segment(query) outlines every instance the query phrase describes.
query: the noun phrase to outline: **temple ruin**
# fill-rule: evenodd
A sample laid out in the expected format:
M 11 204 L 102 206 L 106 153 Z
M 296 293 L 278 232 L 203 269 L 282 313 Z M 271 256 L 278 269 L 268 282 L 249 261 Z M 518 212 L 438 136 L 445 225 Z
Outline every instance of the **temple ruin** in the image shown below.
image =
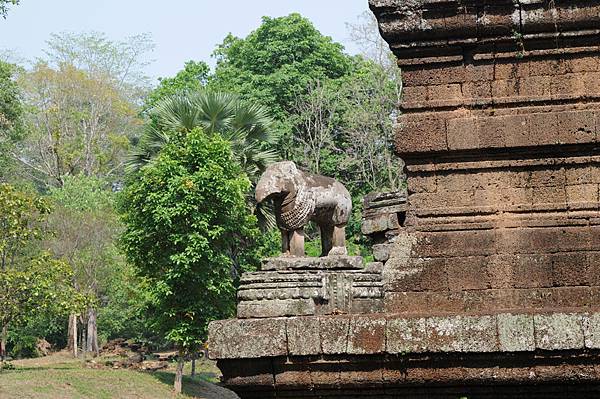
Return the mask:
M 324 257 L 300 266 L 272 259 L 266 261 L 263 270 L 243 276 L 236 319 L 213 322 L 210 327 L 210 356 L 218 361 L 225 385 L 244 398 L 395 398 L 399 397 L 472 398 L 524 397 L 539 398 L 592 398 L 600 393 L 600 0 L 574 1 L 548 0 L 370 0 L 370 7 L 378 19 L 381 33 L 402 66 L 404 89 L 395 143 L 398 155 L 405 161 L 409 193 L 376 193 L 365 198 L 363 233 L 372 237 L 375 261 L 365 266 L 362 259 Z

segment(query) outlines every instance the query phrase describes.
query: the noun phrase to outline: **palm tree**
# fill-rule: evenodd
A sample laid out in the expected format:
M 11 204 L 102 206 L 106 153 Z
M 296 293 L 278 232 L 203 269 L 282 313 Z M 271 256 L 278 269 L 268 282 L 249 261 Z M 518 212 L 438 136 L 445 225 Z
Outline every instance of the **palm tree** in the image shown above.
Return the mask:
M 219 134 L 231 143 L 233 154 L 254 186 L 261 174 L 268 165 L 278 160 L 278 154 L 272 148 L 279 138 L 273 127 L 274 122 L 266 108 L 259 105 L 244 102 L 237 96 L 229 93 L 205 91 L 190 92 L 185 91 L 159 101 L 149 114 L 151 121 L 146 127 L 136 149 L 131 152 L 127 164 L 128 172 L 135 172 L 153 159 L 176 132 L 188 132 L 198 127 L 202 128 L 206 134 Z M 253 195 L 249 194 L 248 201 L 259 221 L 259 225 L 266 230 L 274 226 L 274 217 L 270 210 L 255 203 Z

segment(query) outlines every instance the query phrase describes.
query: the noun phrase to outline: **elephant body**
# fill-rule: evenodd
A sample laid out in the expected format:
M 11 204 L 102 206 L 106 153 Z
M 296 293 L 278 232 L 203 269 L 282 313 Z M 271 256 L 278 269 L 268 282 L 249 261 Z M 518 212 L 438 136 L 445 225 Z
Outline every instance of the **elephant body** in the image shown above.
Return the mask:
M 351 213 L 352 204 L 350 194 L 342 184 L 331 178 L 301 171 L 296 166 L 293 162 L 286 161 L 273 164 L 268 167 L 258 182 L 256 190 L 256 198 L 259 203 L 269 199 L 273 199 L 277 224 L 282 233 L 282 246 L 284 254 L 300 256 L 304 255 L 303 227 L 310 221 L 314 221 L 320 228 L 322 244 L 322 256 L 331 255 L 346 255 L 345 238 L 345 227 Z

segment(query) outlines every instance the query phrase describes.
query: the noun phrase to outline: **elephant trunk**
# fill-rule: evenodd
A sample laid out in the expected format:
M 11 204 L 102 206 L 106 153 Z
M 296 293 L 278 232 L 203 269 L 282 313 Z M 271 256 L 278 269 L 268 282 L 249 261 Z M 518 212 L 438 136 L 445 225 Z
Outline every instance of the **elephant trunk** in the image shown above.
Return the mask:
M 270 197 L 274 195 L 282 193 L 281 187 L 277 184 L 277 181 L 269 176 L 264 175 L 258 182 L 256 187 L 255 198 L 257 203 L 261 203 L 266 200 Z

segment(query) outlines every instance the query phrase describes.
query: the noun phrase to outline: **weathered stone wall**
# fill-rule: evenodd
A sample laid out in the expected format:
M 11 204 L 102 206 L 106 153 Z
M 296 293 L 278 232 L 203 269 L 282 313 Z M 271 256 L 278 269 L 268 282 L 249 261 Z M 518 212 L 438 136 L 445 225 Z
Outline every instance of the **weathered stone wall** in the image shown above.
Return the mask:
M 390 314 L 377 316 L 367 315 L 277 318 L 252 320 L 231 320 L 211 323 L 211 357 L 219 359 L 219 366 L 227 377 L 227 385 L 245 398 L 294 398 L 311 397 L 354 398 L 434 397 L 438 398 L 477 397 L 530 397 L 549 398 L 594 397 L 600 393 L 600 369 L 597 364 L 600 346 L 600 313 L 554 313 L 550 314 L 504 314 L 481 316 L 452 316 L 408 317 Z
M 405 222 L 394 241 L 375 250 L 385 261 L 386 311 L 410 314 L 428 312 L 456 313 L 593 308 L 600 306 L 600 92 L 599 1 L 497 1 L 492 4 L 476 1 L 409 1 L 377 0 L 370 3 L 380 22 L 381 31 L 403 66 L 404 93 L 402 104 L 403 115 L 398 119 L 396 148 L 407 164 L 409 204 Z

